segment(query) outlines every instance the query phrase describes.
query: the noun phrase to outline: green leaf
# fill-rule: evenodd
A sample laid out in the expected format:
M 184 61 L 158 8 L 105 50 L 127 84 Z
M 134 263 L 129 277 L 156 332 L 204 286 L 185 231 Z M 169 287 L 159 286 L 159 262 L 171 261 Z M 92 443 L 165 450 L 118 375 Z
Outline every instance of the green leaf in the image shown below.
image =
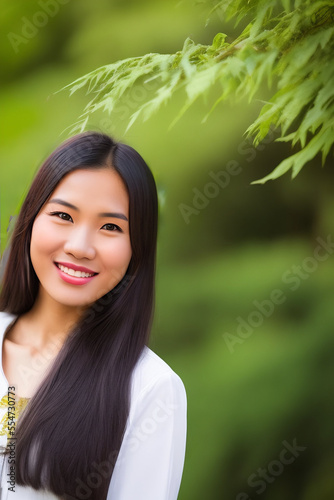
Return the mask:
M 301 150 L 282 161 L 268 176 L 255 182 L 262 183 L 269 179 L 275 179 L 291 169 L 294 178 L 306 163 L 320 154 L 324 163 L 333 145 L 334 87 L 334 67 L 333 63 L 334 43 L 334 0 L 204 0 L 210 3 L 211 13 L 220 11 L 225 19 L 235 19 L 237 24 L 242 21 L 244 28 L 231 40 L 222 33 L 217 33 L 209 45 L 199 44 L 187 37 L 182 48 L 173 54 L 148 53 L 142 56 L 125 59 L 96 69 L 64 87 L 71 94 L 85 89 L 89 99 L 72 130 L 84 130 L 94 113 L 100 110 L 111 115 L 120 99 L 126 100 L 129 92 L 136 84 L 155 79 L 157 88 L 154 94 L 147 93 L 147 101 L 140 103 L 129 119 L 128 128 L 138 119 L 147 120 L 172 98 L 179 89 L 185 90 L 184 102 L 172 125 L 180 118 L 199 97 L 208 95 L 213 88 L 220 87 L 220 94 L 205 114 L 203 123 L 220 102 L 230 98 L 240 99 L 246 96 L 250 102 L 259 97 L 266 87 L 270 88 L 271 95 L 262 101 L 262 107 L 256 119 L 247 127 L 246 135 L 253 135 L 255 145 L 265 138 L 272 128 L 280 127 L 281 135 L 277 142 L 290 142 L 292 146 L 298 144 Z
M 307 146 L 297 153 L 282 161 L 270 174 L 259 180 L 252 182 L 252 184 L 263 184 L 269 180 L 276 179 L 292 169 L 292 178 L 295 178 L 305 164 L 311 160 L 323 149 L 323 158 L 326 157 L 332 144 L 334 143 L 334 127 L 328 127 L 327 129 L 323 129 L 314 137 L 312 139 Z

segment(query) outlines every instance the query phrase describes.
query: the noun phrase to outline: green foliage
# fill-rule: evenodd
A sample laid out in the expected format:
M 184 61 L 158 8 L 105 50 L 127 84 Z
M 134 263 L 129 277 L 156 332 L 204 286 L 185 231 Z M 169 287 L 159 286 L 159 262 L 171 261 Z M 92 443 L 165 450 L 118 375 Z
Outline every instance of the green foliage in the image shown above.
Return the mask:
M 210 15 L 218 11 L 224 20 L 235 19 L 237 24 L 243 21 L 246 26 L 232 42 L 228 42 L 225 34 L 218 32 L 211 45 L 198 44 L 187 38 L 182 49 L 174 54 L 153 53 L 123 60 L 101 67 L 66 86 L 72 94 L 84 87 L 92 97 L 71 132 L 83 131 L 91 115 L 99 109 L 112 114 L 120 101 L 136 84 L 147 85 L 154 80 L 155 94 L 139 106 L 129 119 L 128 128 L 140 117 L 145 120 L 170 99 L 178 89 L 184 89 L 186 94 L 185 103 L 175 120 L 179 118 L 196 100 L 218 85 L 220 89 L 220 95 L 204 119 L 205 121 L 215 105 L 228 98 L 240 98 L 248 96 L 249 102 L 257 97 L 264 83 L 272 90 L 273 96 L 264 103 L 258 117 L 247 129 L 247 134 L 253 136 L 256 145 L 265 138 L 271 128 L 279 128 L 280 136 L 277 140 L 289 142 L 299 150 L 279 164 L 272 173 L 257 182 L 262 183 L 280 176 L 290 169 L 294 178 L 306 163 L 320 153 L 324 162 L 334 144 L 334 66 L 332 59 L 334 48 L 334 1 L 290 0 L 223 0 L 218 2 L 206 0 L 211 9 Z

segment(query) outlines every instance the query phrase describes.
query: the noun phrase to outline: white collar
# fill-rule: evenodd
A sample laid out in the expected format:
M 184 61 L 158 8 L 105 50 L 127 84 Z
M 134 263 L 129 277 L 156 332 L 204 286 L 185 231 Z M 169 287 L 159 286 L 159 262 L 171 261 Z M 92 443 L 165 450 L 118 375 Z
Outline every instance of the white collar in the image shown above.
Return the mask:
M 17 315 L 4 312 L 0 311 L 0 400 L 3 395 L 7 393 L 8 389 L 8 382 L 3 371 L 2 358 L 3 338 L 8 326 L 17 318 Z

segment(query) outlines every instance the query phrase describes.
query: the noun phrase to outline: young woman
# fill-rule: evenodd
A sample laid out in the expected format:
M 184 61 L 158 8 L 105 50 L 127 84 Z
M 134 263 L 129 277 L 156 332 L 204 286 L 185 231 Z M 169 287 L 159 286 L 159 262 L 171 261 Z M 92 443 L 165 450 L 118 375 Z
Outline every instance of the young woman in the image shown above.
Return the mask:
M 1 347 L 0 394 L 0 442 L 2 453 L 1 500 L 71 499 L 110 500 L 175 500 L 178 494 L 184 462 L 186 431 L 186 397 L 183 383 L 167 364 L 147 347 L 153 308 L 158 203 L 153 176 L 141 156 L 129 146 L 115 142 L 105 134 L 90 132 L 72 137 L 57 148 L 44 163 L 38 172 L 23 204 L 13 234 L 0 297 L 0 343 Z

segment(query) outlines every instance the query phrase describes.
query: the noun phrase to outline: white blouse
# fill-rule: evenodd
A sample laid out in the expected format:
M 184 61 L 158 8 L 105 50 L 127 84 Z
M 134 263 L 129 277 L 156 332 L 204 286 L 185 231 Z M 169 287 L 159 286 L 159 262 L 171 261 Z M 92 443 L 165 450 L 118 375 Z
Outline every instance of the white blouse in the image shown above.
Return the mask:
M 109 486 L 107 500 L 177 500 L 184 463 L 186 440 L 186 395 L 183 383 L 177 374 L 159 357 L 146 346 L 134 369 L 132 379 L 130 411 L 124 437 Z M 29 487 L 15 486 L 15 493 L 9 490 L 8 459 L 0 455 L 0 475 L 2 470 L 0 489 L 0 500 L 56 500 L 60 498 L 49 492 L 37 491 Z M 4 335 L 7 329 L 16 319 L 16 315 L 0 312 L 0 399 L 7 395 L 9 385 L 2 368 L 2 349 Z M 94 488 L 94 481 L 87 479 L 87 483 L 78 485 L 77 494 L 78 498 L 86 498 L 90 489 Z M 7 436 L 0 434 L 0 447 L 6 445 Z M 0 423 L 8 410 L 0 406 Z M 99 473 L 103 474 L 103 468 Z

